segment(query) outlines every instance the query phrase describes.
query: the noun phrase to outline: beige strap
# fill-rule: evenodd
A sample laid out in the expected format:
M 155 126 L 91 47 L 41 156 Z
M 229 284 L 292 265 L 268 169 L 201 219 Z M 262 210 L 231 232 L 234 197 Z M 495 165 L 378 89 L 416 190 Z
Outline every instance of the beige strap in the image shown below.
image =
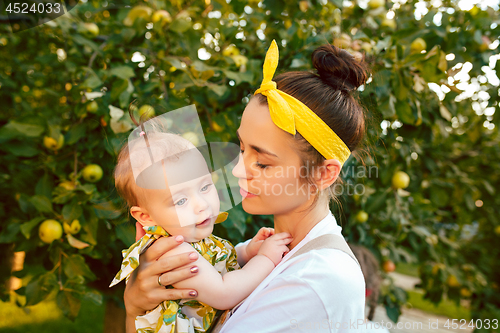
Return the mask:
M 308 252 L 312 250 L 325 249 L 323 248 L 336 249 L 344 252 L 354 259 L 359 266 L 359 263 L 352 251 L 343 237 L 336 235 L 330 234 L 326 234 L 318 237 L 308 242 L 303 246 L 288 259 L 289 260 L 296 257 Z

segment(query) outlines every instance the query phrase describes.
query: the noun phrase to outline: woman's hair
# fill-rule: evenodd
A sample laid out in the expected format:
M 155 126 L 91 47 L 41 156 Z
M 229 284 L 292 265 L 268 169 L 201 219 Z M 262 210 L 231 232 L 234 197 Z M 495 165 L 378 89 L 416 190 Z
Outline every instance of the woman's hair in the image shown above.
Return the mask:
M 296 98 L 306 105 L 328 125 L 342 140 L 353 153 L 359 145 L 365 136 L 365 111 L 354 94 L 358 88 L 366 82 L 369 76 L 367 64 L 363 61 L 358 61 L 349 52 L 328 44 L 318 47 L 312 54 L 312 61 L 315 71 L 296 71 L 283 73 L 274 78 L 278 89 Z M 308 169 L 305 181 L 314 186 L 313 175 L 314 168 L 322 164 L 325 158 L 298 133 L 294 137 L 296 141 L 299 155 L 302 161 L 302 166 Z M 333 190 L 336 183 L 342 181 L 339 176 L 337 180 L 328 190 L 328 197 L 336 199 Z M 267 105 L 267 98 L 261 94 L 256 95 L 261 105 Z M 316 196 L 313 205 L 315 204 L 319 196 Z
M 367 293 L 366 298 L 367 305 L 369 306 L 369 312 L 367 318 L 372 321 L 378 301 L 380 290 L 380 285 L 382 280 L 380 274 L 379 268 L 379 264 L 377 260 L 371 251 L 364 247 L 359 245 L 355 245 L 349 244 L 350 247 L 357 259 L 360 265 L 365 281 Z
M 152 164 L 151 157 L 157 162 L 163 159 L 171 160 L 175 158 L 176 154 L 190 149 L 191 143 L 187 140 L 178 135 L 170 133 L 154 132 L 149 132 L 146 136 L 148 143 L 144 140 L 137 139 L 131 142 L 125 143 L 118 154 L 117 163 L 114 172 L 115 182 L 115 186 L 119 195 L 126 201 L 128 207 L 145 205 L 140 199 L 144 194 L 145 190 L 137 185 L 134 176 L 137 175 Z

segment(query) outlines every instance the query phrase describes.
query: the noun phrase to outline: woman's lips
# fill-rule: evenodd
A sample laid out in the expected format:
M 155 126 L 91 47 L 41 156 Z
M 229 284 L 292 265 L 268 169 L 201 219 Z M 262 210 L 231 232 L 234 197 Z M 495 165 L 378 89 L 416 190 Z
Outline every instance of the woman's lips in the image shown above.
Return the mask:
M 242 188 L 240 188 L 240 194 L 245 198 L 249 198 L 256 197 L 256 195 L 248 192 Z

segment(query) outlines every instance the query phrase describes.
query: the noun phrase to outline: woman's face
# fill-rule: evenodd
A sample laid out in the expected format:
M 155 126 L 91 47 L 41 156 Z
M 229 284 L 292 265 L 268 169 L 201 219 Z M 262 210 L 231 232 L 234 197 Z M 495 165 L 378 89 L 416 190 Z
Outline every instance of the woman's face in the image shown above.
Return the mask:
M 268 107 L 259 103 L 257 98 L 253 98 L 244 110 L 240 126 L 237 132 L 242 152 L 238 163 L 233 170 L 233 175 L 239 179 L 239 184 L 243 198 L 242 204 L 245 211 L 251 214 L 268 215 L 276 215 L 289 213 L 300 207 L 307 207 L 313 200 L 313 196 L 316 192 L 315 186 L 310 186 L 303 178 L 307 173 L 307 169 L 301 166 L 301 159 L 293 147 L 295 143 L 291 135 L 277 127 L 272 121 Z

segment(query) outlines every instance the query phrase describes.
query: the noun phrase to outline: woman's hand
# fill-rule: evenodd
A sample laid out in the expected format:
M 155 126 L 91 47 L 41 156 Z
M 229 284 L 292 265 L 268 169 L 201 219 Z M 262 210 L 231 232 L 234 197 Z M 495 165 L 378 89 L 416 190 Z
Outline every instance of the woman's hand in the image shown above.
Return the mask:
M 179 245 L 184 241 L 182 236 L 172 237 L 162 237 L 153 243 L 153 244 L 140 258 L 140 265 L 131 276 L 126 286 L 124 296 L 124 300 L 127 313 L 127 332 L 135 332 L 135 328 L 134 321 L 136 316 L 143 315 L 147 311 L 153 309 L 165 300 L 192 299 L 197 296 L 197 291 L 190 289 L 167 289 L 164 287 L 192 277 L 198 272 L 198 268 L 192 264 L 198 257 L 198 253 L 194 251 L 190 253 L 184 253 L 168 257 L 162 255 Z

